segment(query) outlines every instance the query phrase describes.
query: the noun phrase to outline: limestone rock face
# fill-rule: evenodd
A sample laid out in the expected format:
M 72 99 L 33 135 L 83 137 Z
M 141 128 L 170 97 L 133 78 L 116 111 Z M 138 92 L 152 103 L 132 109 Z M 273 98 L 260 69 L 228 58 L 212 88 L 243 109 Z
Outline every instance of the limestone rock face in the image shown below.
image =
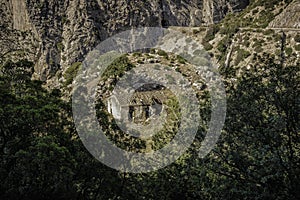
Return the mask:
M 85 55 L 99 43 L 108 37 L 116 33 L 133 27 L 148 26 L 197 26 L 211 24 L 219 21 L 229 12 L 233 12 L 238 11 L 244 8 L 249 4 L 249 0 L 157 0 L 147 0 L 143 1 L 139 0 L 66 0 L 62 1 L 54 0 L 0 0 L 0 15 L 1 19 L 0 30 L 0 42 L 2 62 L 6 58 L 26 58 L 35 62 L 36 64 L 35 70 L 37 78 L 44 80 L 48 79 L 63 71 L 74 62 L 82 61 Z
M 202 18 L 203 16 L 202 22 L 205 24 L 211 24 L 216 23 L 223 19 L 226 15 L 227 13 L 240 11 L 242 10 L 250 4 L 250 0 L 241 0 L 243 1 L 235 0 L 203 0 L 203 1 Z
M 281 28 L 300 28 L 300 0 L 296 0 L 290 4 L 277 16 L 275 18 L 269 25 L 269 27 L 274 28 L 280 27 Z

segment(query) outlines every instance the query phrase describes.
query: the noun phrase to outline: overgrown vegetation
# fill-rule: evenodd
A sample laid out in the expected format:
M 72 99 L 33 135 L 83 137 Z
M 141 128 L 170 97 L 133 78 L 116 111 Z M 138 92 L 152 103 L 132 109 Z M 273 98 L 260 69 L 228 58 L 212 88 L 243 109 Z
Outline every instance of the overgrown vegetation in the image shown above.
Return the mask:
M 177 61 L 181 64 L 185 64 L 187 62 L 186 59 L 185 60 L 182 56 L 178 55 L 176 57 Z
M 102 77 L 101 79 L 105 81 L 106 80 L 110 77 L 119 77 L 123 76 L 126 71 L 128 71 L 134 67 L 133 63 L 132 65 L 127 56 L 128 55 L 122 55 L 122 56 L 113 61 L 113 62 L 106 70 L 102 75 Z
M 300 34 L 297 34 L 294 39 L 296 41 L 294 42 L 300 43 Z
M 263 1 L 252 0 L 249 9 L 262 5 L 264 10 L 256 9 L 251 14 L 261 14 L 259 19 L 243 18 L 248 11 L 226 17 L 224 26 L 216 25 L 209 27 L 203 45 L 207 51 L 214 47 L 209 43 L 219 32 L 222 38 L 217 45 L 216 57 L 221 64 L 219 68 L 222 79 L 225 85 L 227 102 L 226 121 L 217 145 L 205 158 L 199 158 L 198 151 L 209 127 L 211 108 L 210 94 L 205 85 L 197 94 L 200 109 L 201 121 L 195 140 L 188 151 L 172 164 L 160 170 L 148 173 L 134 174 L 119 172 L 104 165 L 92 156 L 84 147 L 74 126 L 71 103 L 62 99 L 61 91 L 57 89 L 49 90 L 44 89 L 43 81 L 32 80 L 34 63 L 26 60 L 1 62 L 0 73 L 0 198 L 6 200 L 22 199 L 27 200 L 43 199 L 47 200 L 58 199 L 62 200 L 77 199 L 109 199 L 114 200 L 163 199 L 170 200 L 177 199 L 198 200 L 226 199 L 289 200 L 300 199 L 300 112 L 300 94 L 299 63 L 285 63 L 289 56 L 297 55 L 300 50 L 300 34 L 294 36 L 295 46 L 281 44 L 282 36 L 271 31 L 258 30 L 263 37 L 251 38 L 250 35 L 241 37 L 244 46 L 232 45 L 233 37 L 242 26 L 263 27 L 275 16 L 270 11 L 277 5 L 290 2 L 290 0 L 281 1 L 277 0 Z M 120 130 L 115 121 L 108 113 L 104 102 L 96 101 L 97 117 L 108 139 L 120 149 L 142 153 L 147 147 L 149 140 L 136 138 Z M 165 147 L 173 138 L 180 126 L 181 109 L 176 98 L 172 94 L 165 104 L 168 115 L 164 128 L 151 138 L 151 148 L 155 150 Z M 107 68 L 102 77 L 104 92 L 111 90 L 118 79 L 134 67 L 126 54 L 117 59 Z M 188 63 L 183 57 L 170 55 L 163 51 L 151 49 L 149 54 L 137 52 L 133 54 L 137 62 L 144 63 L 144 59 L 157 59 L 157 54 L 164 59 L 170 59 L 177 71 L 187 77 L 190 71 L 183 65 Z M 63 86 L 70 86 L 82 64 L 78 62 L 68 67 L 63 76 L 65 80 Z M 224 67 L 225 59 L 231 45 L 233 46 L 234 66 Z M 264 46 L 269 45 L 270 41 L 267 36 L 278 42 L 273 54 L 269 55 Z M 166 76 L 171 81 L 176 81 L 172 76 Z M 284 61 L 275 60 L 275 55 Z M 161 69 L 158 64 L 153 69 Z M 197 28 L 192 34 L 198 34 Z M 168 65 L 165 69 L 172 70 Z M 62 48 L 58 42 L 58 49 Z
M 207 31 L 207 32 L 204 38 L 203 39 L 204 42 L 208 42 L 214 39 L 215 36 L 219 31 L 220 30 L 219 25 L 211 25 Z
M 164 51 L 160 49 L 158 49 L 157 52 L 158 55 L 164 57 L 166 59 L 168 59 L 169 58 L 167 53 Z
M 158 199 L 162 197 L 166 199 L 236 199 L 299 199 L 300 195 L 299 180 L 300 159 L 298 146 L 300 141 L 298 133 L 300 129 L 299 118 L 299 97 L 300 91 L 299 64 L 295 65 L 283 66 L 275 62 L 273 57 L 266 54 L 264 56 L 254 55 L 254 62 L 260 64 L 252 66 L 233 82 L 229 81 L 231 76 L 229 71 L 220 71 L 225 79 L 227 94 L 227 120 L 217 147 L 204 159 L 199 159 L 197 151 L 205 134 L 210 117 L 210 107 L 209 94 L 204 92 L 199 97 L 201 104 L 201 118 L 205 121 L 200 124 L 197 136 L 191 148 L 179 159 L 174 163 L 161 170 L 145 174 L 138 174 L 120 173 L 105 166 L 92 157 L 84 148 L 74 128 L 70 104 L 61 100 L 59 90 L 48 91 L 42 88 L 42 82 L 30 80 L 33 70 L 33 63 L 27 61 L 13 62 L 8 62 L 1 67 L 0 82 L 1 93 L 0 126 L 0 179 L 0 199 L 141 199 Z M 105 75 L 112 77 L 121 75 L 132 66 L 125 57 L 121 57 Z M 172 137 L 177 131 L 166 126 L 168 132 L 156 136 L 153 148 L 162 148 Z M 141 140 L 135 142 L 127 137 L 118 147 L 125 149 L 136 148 L 143 149 L 148 144 Z M 180 118 L 179 106 L 174 100 L 170 100 L 170 121 L 178 124 L 176 120 Z M 116 124 L 104 115 L 98 114 L 100 124 L 108 129 L 117 128 Z M 121 131 L 110 139 L 117 141 L 124 136 Z M 249 53 L 240 49 L 240 57 L 246 57 Z M 97 109 L 106 111 L 105 105 L 96 105 Z M 107 130 L 106 135 L 112 135 Z
M 205 50 L 208 51 L 212 50 L 213 48 L 213 46 L 208 42 L 203 42 L 202 44 Z
M 223 54 L 225 54 L 226 50 L 230 47 L 231 41 L 230 37 L 224 37 L 218 44 L 217 49 Z
M 81 66 L 81 62 L 76 62 L 74 63 L 70 66 L 68 67 L 63 76 L 64 76 L 65 80 L 66 81 L 62 84 L 65 86 L 69 86 L 68 85 L 72 84 L 73 81 L 76 76 L 82 65 Z
M 285 50 L 285 52 L 287 56 L 291 56 L 293 52 L 293 49 L 291 47 L 287 47 Z
M 236 66 L 242 61 L 247 58 L 251 55 L 250 52 L 243 49 L 239 49 L 237 52 L 237 56 L 234 65 L 235 63 L 235 67 Z

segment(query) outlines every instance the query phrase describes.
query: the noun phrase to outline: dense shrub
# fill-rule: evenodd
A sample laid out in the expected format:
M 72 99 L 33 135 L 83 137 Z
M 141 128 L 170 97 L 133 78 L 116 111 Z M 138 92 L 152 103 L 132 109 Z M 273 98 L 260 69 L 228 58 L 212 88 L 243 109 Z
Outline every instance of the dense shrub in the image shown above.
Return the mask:
M 243 49 L 239 49 L 237 53 L 237 56 L 235 61 L 235 65 L 238 65 L 242 60 L 247 58 L 251 55 L 250 52 L 247 51 Z
M 64 72 L 65 83 L 64 81 L 64 86 L 66 86 L 72 83 L 77 74 L 77 73 L 79 70 L 81 66 L 81 62 L 77 62 L 73 63 L 70 67 L 68 67 L 65 73 Z
M 220 29 L 218 25 L 212 25 L 212 27 L 211 25 L 207 31 L 206 35 L 203 39 L 205 43 L 206 42 L 213 40 L 215 36 L 219 31 Z
M 297 34 L 294 39 L 296 41 L 294 42 L 300 43 L 300 34 Z

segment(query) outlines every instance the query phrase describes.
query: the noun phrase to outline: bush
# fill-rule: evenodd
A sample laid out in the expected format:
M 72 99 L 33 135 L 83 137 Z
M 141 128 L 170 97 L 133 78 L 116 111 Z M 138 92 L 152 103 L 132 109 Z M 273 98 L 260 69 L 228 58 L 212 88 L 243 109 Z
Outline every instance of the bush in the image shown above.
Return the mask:
M 262 47 L 262 42 L 260 41 L 256 41 L 253 45 L 252 47 L 254 48 L 258 47 Z
M 274 6 L 279 4 L 281 1 L 282 0 L 269 0 L 267 1 L 263 1 L 263 6 L 267 9 L 274 9 Z
M 163 56 L 164 58 L 168 59 L 168 54 L 164 51 L 160 49 L 158 49 L 157 53 L 159 56 Z
M 200 34 L 200 30 L 198 29 L 194 29 L 193 32 L 194 35 L 198 34 L 199 32 Z
M 150 52 L 151 54 L 155 54 L 156 52 L 156 50 L 152 48 L 151 47 Z
M 77 73 L 79 70 L 81 66 L 81 62 L 77 62 L 73 63 L 70 67 L 68 67 L 64 75 L 64 77 L 66 81 L 64 82 L 64 86 L 66 86 L 72 83 L 77 74 Z
M 181 64 L 185 64 L 186 62 L 186 58 L 185 60 L 182 56 L 178 55 L 176 56 L 178 57 L 176 57 L 179 63 Z
M 228 25 L 224 25 L 220 31 L 221 34 L 227 35 L 231 36 L 238 32 L 239 28 L 238 24 L 230 24 Z
M 281 50 L 277 49 L 275 51 L 275 55 L 280 56 L 281 54 Z
M 64 49 L 64 45 L 60 42 L 56 44 L 57 48 L 59 51 L 63 51 Z
M 211 50 L 213 47 L 209 42 L 203 42 L 204 49 L 207 51 Z
M 140 52 L 134 52 L 133 55 L 135 57 L 139 57 L 143 54 Z
M 254 15 L 258 13 L 259 11 L 259 9 L 256 9 L 252 11 L 253 16 Z
M 294 39 L 296 41 L 294 42 L 300 43 L 300 34 L 297 34 Z
M 260 46 L 258 46 L 254 49 L 256 53 L 261 53 L 263 50 L 264 49 Z
M 140 64 L 144 64 L 144 61 L 142 60 L 138 60 L 137 63 Z
M 220 29 L 218 25 L 213 25 L 211 26 L 210 26 L 207 32 L 205 37 L 203 39 L 204 42 L 208 42 L 214 39 L 215 35 L 216 34 L 218 33 Z
M 249 47 L 250 45 L 250 41 L 249 40 L 245 40 L 243 43 L 243 44 L 245 47 Z
M 131 63 L 126 55 L 124 55 L 114 60 L 114 61 L 104 72 L 102 76 L 102 80 L 108 80 L 106 79 L 112 76 L 116 77 L 120 77 L 123 76 L 126 71 L 128 71 L 134 67 L 135 66 Z
M 270 35 L 274 33 L 274 30 L 270 29 L 267 30 L 262 33 L 265 35 Z
M 231 41 L 229 37 L 226 37 L 222 39 L 218 44 L 217 48 L 221 53 L 225 53 L 227 48 L 230 46 L 230 41 Z
M 289 47 L 288 46 L 285 50 L 285 51 L 288 56 L 292 55 L 293 51 L 293 49 Z
M 201 28 L 200 26 L 199 31 L 202 32 L 206 31 L 206 28 L 202 27 Z
M 235 65 L 237 65 L 243 60 L 247 58 L 251 55 L 250 52 L 247 51 L 243 49 L 239 49 L 237 53 L 237 57 L 235 61 Z

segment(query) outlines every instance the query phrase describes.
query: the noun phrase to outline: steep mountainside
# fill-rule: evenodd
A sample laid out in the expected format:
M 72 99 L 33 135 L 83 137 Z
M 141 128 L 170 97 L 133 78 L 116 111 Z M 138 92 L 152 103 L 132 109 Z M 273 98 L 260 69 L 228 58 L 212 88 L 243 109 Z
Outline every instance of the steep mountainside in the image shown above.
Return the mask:
M 295 28 L 300 28 L 300 1 L 298 0 L 291 3 L 291 4 L 287 6 L 285 10 L 274 19 L 269 25 L 271 27 L 276 27 Z
M 179 1 L 161 0 L 148 1 L 111 0 L 107 1 L 99 0 L 67 0 L 63 1 L 51 0 L 47 1 L 43 0 L 0 0 L 1 29 L 0 33 L 1 59 L 2 63 L 7 58 L 13 57 L 18 58 L 26 58 L 36 63 L 36 77 L 46 80 L 63 71 L 72 64 L 83 59 L 84 55 L 94 47 L 98 43 L 114 33 L 133 27 L 142 26 L 196 26 L 212 24 L 219 21 L 229 12 L 240 11 L 249 4 L 249 0 L 244 0 L 240 1 L 234 0 L 183 0 Z
M 256 66 L 260 66 L 262 64 L 255 58 L 268 56 L 273 58 L 278 63 L 284 62 L 286 65 L 299 63 L 300 59 L 300 43 L 299 20 L 299 9 L 300 1 L 296 0 L 278 1 L 280 0 L 266 1 L 261 1 L 257 0 L 252 2 L 248 7 L 241 12 L 233 15 L 228 15 L 221 23 L 207 27 L 194 28 L 172 27 L 178 29 L 193 37 L 204 45 L 205 49 L 210 52 L 215 61 L 219 65 L 221 70 L 230 71 L 231 78 L 236 78 L 246 71 Z

